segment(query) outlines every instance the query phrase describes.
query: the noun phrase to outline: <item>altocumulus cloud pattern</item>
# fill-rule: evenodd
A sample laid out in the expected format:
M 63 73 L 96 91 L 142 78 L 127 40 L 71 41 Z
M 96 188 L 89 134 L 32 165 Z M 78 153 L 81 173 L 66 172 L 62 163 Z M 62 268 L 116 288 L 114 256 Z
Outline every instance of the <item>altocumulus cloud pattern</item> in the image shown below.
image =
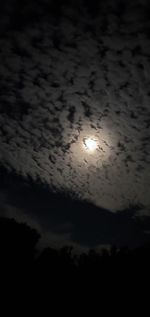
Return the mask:
M 147 14 L 148 6 L 146 1 L 121 1 L 124 8 L 122 12 L 116 1 L 108 1 L 97 2 L 96 12 L 91 10 L 81 1 L 70 1 L 70 6 L 64 1 L 57 9 L 52 1 L 34 2 L 24 1 L 24 7 L 15 6 L 16 1 L 8 1 L 2 8 L 0 47 L 0 142 L 1 146 L 0 157 L 1 164 L 10 170 L 27 179 L 28 177 L 57 189 L 75 192 L 78 196 L 91 201 L 97 205 L 114 210 L 118 208 L 126 207 L 131 202 L 142 203 L 147 209 L 150 205 L 150 147 L 149 143 L 150 131 L 150 82 L 149 78 L 150 66 L 148 58 L 150 45 L 150 41 L 148 36 L 149 22 Z M 92 154 L 87 153 L 83 146 L 83 139 L 91 136 L 95 137 L 98 142 L 98 149 Z

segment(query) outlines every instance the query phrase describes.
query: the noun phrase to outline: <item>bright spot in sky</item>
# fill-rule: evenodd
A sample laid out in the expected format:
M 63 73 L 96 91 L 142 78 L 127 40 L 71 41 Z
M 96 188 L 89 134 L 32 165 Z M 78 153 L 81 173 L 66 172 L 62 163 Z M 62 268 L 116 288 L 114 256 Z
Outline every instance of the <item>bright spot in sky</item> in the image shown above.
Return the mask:
M 97 141 L 92 138 L 88 137 L 90 138 L 85 138 L 84 143 L 85 149 L 90 152 L 94 152 L 97 148 L 98 146 Z

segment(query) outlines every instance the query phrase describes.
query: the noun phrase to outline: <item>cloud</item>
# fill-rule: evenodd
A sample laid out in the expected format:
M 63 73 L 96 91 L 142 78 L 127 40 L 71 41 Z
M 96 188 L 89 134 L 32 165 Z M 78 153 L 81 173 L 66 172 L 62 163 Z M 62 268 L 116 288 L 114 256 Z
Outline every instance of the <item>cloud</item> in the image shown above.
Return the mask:
M 149 108 L 149 67 L 148 52 L 149 42 L 146 15 L 146 5 L 135 1 L 127 6 L 119 20 L 117 13 L 118 8 L 115 2 L 110 6 L 110 0 L 102 3 L 99 17 L 93 20 L 88 18 L 88 12 L 81 5 L 81 14 L 77 8 L 62 6 L 58 25 L 55 24 L 55 19 L 47 19 L 47 5 L 38 4 L 34 15 L 32 9 L 35 5 L 28 6 L 20 15 L 25 19 L 20 29 L 21 18 L 14 26 L 13 10 L 10 4 L 10 14 L 6 11 L 6 21 L 3 25 L 5 31 L 0 40 L 1 52 L 0 81 L 2 92 L 0 98 L 0 128 L 0 139 L 1 145 L 0 160 L 2 165 L 27 179 L 31 177 L 35 182 L 39 181 L 59 190 L 75 192 L 78 196 L 94 202 L 97 205 L 115 210 L 127 206 L 130 201 L 141 202 L 146 206 L 150 206 L 150 176 L 149 163 L 150 159 L 149 136 L 150 113 Z M 98 138 L 100 148 L 94 156 L 89 156 L 82 150 L 82 139 L 88 135 L 93 135 Z M 7 18 L 9 14 L 12 16 L 9 22 Z M 29 14 L 33 17 L 28 19 Z M 13 28 L 9 28 L 12 23 Z
M 23 192 L 24 188 L 26 192 L 26 186 L 21 183 L 22 188 L 21 193 L 24 196 L 19 199 L 20 192 L 17 183 L 16 189 L 13 191 L 8 185 L 7 190 L 1 187 L 0 196 L 0 217 L 4 217 L 14 219 L 19 223 L 25 223 L 32 228 L 36 229 L 39 234 L 40 234 L 40 238 L 37 245 L 37 248 L 39 251 L 46 247 L 59 248 L 69 245 L 73 246 L 75 252 L 85 252 L 88 248 L 72 240 L 70 234 L 71 228 L 71 224 L 66 222 L 59 223 L 52 223 L 52 225 L 46 226 L 47 221 L 51 222 L 50 219 L 53 221 L 53 214 L 49 218 L 47 214 L 45 221 L 44 219 L 45 213 L 45 205 L 43 205 L 43 210 L 40 201 L 36 202 L 34 194 L 32 192 L 29 196 L 29 192 L 24 195 Z M 25 199 L 29 200 L 27 204 L 23 203 Z M 48 207 L 51 213 L 50 199 Z M 40 202 L 40 208 L 37 207 Z M 42 215 L 43 211 L 43 218 L 41 221 Z M 31 192 L 33 190 L 30 188 Z M 61 213 L 61 207 L 60 210 Z
M 117 211 L 114 213 L 107 209 L 97 207 L 92 204 L 77 200 L 78 198 L 70 199 L 69 195 L 62 193 L 52 193 L 48 186 L 43 186 L 32 181 L 31 182 L 27 181 L 25 182 L 23 178 L 19 178 L 9 173 L 5 174 L 6 178 L 1 182 L 0 195 L 0 216 L 11 218 L 15 218 L 17 222 L 26 223 L 33 228 L 35 228 L 41 235 L 38 246 L 39 249 L 49 246 L 59 248 L 65 245 L 71 245 L 79 252 L 86 251 L 90 248 L 97 248 L 101 245 L 113 245 L 122 246 L 126 245 L 130 247 L 134 247 L 149 241 L 149 221 L 147 215 L 142 212 L 142 207 L 134 206 L 122 211 Z

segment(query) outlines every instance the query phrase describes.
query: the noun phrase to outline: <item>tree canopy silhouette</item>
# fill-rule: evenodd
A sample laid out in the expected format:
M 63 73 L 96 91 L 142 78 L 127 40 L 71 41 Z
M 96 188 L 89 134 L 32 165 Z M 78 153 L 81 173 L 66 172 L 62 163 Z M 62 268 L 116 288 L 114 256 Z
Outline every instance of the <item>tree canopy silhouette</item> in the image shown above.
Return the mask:
M 14 220 L 12 219 L 2 218 L 1 216 L 0 221 L 0 247 L 1 263 L 10 268 L 13 266 L 17 267 L 31 265 L 35 257 L 36 251 L 36 245 L 40 237 L 40 235 L 35 229 L 31 229 L 27 224 L 23 223 L 18 223 Z

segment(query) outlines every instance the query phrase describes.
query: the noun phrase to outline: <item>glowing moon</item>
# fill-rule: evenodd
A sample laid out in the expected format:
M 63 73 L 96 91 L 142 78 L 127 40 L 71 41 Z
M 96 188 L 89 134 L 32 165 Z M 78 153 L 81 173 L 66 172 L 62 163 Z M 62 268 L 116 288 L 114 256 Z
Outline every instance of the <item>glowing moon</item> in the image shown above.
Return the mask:
M 97 149 L 98 145 L 97 141 L 92 138 L 88 137 L 89 138 L 85 138 L 83 142 L 84 144 L 85 149 L 90 152 L 90 153 L 95 151 Z

